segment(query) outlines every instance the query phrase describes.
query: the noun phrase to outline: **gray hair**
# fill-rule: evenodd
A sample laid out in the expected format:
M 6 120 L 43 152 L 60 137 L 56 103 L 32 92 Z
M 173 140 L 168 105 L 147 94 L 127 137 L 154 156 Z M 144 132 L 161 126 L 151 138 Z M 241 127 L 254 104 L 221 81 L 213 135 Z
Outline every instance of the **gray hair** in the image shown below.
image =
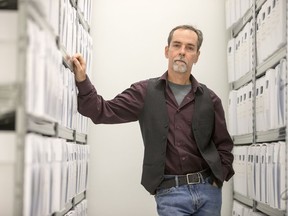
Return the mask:
M 189 30 L 193 31 L 197 34 L 198 38 L 197 46 L 197 50 L 198 52 L 202 44 L 203 40 L 203 36 L 202 31 L 198 29 L 193 26 L 189 25 L 180 25 L 178 26 L 177 26 L 170 31 L 168 38 L 168 45 L 169 47 L 174 33 L 174 32 L 179 29 Z

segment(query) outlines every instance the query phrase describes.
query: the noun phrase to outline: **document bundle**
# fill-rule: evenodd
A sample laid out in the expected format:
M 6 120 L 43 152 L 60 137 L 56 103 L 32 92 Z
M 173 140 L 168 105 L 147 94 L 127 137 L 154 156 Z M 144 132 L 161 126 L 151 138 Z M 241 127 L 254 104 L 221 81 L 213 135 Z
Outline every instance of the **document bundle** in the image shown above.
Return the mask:
M 30 2 L 29 4 L 33 5 L 36 9 L 46 21 L 49 25 L 54 34 L 57 35 L 59 34 L 59 0 L 54 0 L 50 1 L 44 0 L 30 0 Z
M 86 190 L 87 186 L 89 151 L 89 145 L 78 145 L 74 143 L 67 142 L 66 140 L 57 138 L 46 137 L 34 134 L 27 134 L 25 142 L 25 153 L 24 176 L 24 198 L 23 215 L 31 216 L 46 215 L 50 215 L 55 212 L 60 211 L 65 208 L 65 204 L 78 194 Z
M 18 68 L 19 62 L 19 17 L 19 12 L 16 10 L 1 10 L 0 17 L 0 28 L 5 29 L 0 36 L 0 61 L 1 65 L 5 65 L 5 70 L 2 70 L 1 75 L 0 85 L 12 84 L 18 82 L 19 73 L 26 73 L 25 94 L 26 107 L 28 114 L 35 115 L 59 123 L 65 127 L 73 129 L 78 129 L 78 132 L 86 133 L 88 120 L 77 112 L 77 90 L 75 84 L 73 73 L 63 66 L 63 54 L 61 47 L 67 50 L 68 59 L 76 52 L 82 53 L 87 63 L 87 74 L 90 75 L 92 67 L 92 39 L 88 32 L 79 21 L 79 16 L 75 7 L 72 6 L 69 0 L 57 1 L 32 0 L 28 3 L 28 8 L 34 8 L 32 13 L 29 9 L 27 12 L 32 14 L 27 20 L 27 37 L 24 38 L 26 43 L 21 43 L 25 46 L 26 54 L 23 60 L 25 68 Z M 91 19 L 91 0 L 86 1 L 77 1 L 86 20 Z M 44 19 L 38 20 L 33 17 L 34 13 L 38 13 Z M 58 35 L 61 46 L 55 42 Z M 44 21 L 48 25 L 42 25 Z M 7 27 L 7 20 L 9 20 L 9 24 Z
M 55 38 L 51 34 L 47 34 L 44 30 L 39 28 L 37 24 L 31 20 L 27 20 L 27 29 L 29 40 L 29 45 L 27 48 L 27 55 L 26 69 L 27 73 L 26 78 L 26 102 L 27 112 L 32 115 L 38 116 L 57 122 L 63 126 L 73 129 L 78 129 L 79 132 L 86 133 L 88 119 L 77 112 L 77 89 L 75 83 L 74 75 L 71 70 L 65 67 L 62 62 L 62 55 L 55 42 Z
M 237 90 L 234 90 L 230 91 L 229 95 L 228 114 L 228 129 L 231 135 L 239 135 L 251 133 L 253 132 L 252 122 L 253 116 L 252 110 L 253 106 L 252 84 L 251 82 Z
M 286 123 L 286 111 L 285 94 L 287 86 L 286 85 L 286 78 L 287 74 L 286 67 L 286 59 L 282 59 L 274 68 L 271 68 L 266 71 L 265 75 L 256 80 L 256 131 L 264 131 L 277 128 L 283 127 Z
M 19 20 L 19 12 L 16 10 L 1 10 L 0 17 L 0 28 L 6 30 L 1 32 L 0 39 L 0 64 L 5 66 L 5 70 L 1 70 L 1 77 L 0 84 L 8 84 L 15 83 L 16 81 L 18 71 L 22 69 L 17 67 L 19 61 L 18 57 L 19 53 Z M 29 3 L 34 5 L 41 14 L 46 21 L 50 26 L 55 35 L 59 35 L 59 2 L 57 1 L 33 0 Z M 10 23 L 7 26 L 7 20 Z
M 241 17 L 243 17 L 246 12 L 251 8 L 253 1 L 254 0 L 226 0 L 225 4 L 226 10 L 226 27 L 227 29 L 234 25 Z
M 253 30 L 252 21 L 248 22 L 247 22 L 243 29 L 242 29 L 236 37 L 229 40 L 227 46 L 227 54 L 228 74 L 228 82 L 233 82 L 237 80 L 252 70 L 252 62 L 253 34 Z
M 63 64 L 63 57 L 67 60 L 76 52 L 82 53 L 87 63 L 87 73 L 91 74 L 92 50 L 92 40 L 89 34 L 89 26 L 91 19 L 91 8 L 92 0 L 80 0 L 76 1 L 68 0 L 29 0 L 18 3 L 18 10 L 0 10 L 0 28 L 4 29 L 0 35 L 0 63 L 4 68 L 1 72 L 0 86 L 15 87 L 12 83 L 24 90 L 17 99 L 21 100 L 19 103 L 25 112 L 17 116 L 17 122 L 26 120 L 27 115 L 35 116 L 81 133 L 87 134 L 87 127 L 88 119 L 77 112 L 77 90 L 71 65 Z M 87 187 L 89 152 L 89 146 L 60 138 L 44 136 L 34 133 L 29 133 L 20 124 L 21 134 L 14 132 L 0 132 L 0 145 L 4 151 L 0 152 L 0 190 L 4 195 L 0 197 L 0 215 L 14 215 L 18 210 L 23 215 L 31 216 L 48 215 L 64 210 L 70 203 L 75 204 L 73 197 L 86 191 Z M 73 207 L 74 215 L 87 215 L 87 201 L 85 200 Z M 23 203 L 23 209 L 19 206 L 19 202 Z M 80 21 L 84 16 L 84 21 Z
M 267 0 L 262 6 L 259 11 L 256 17 L 256 60 L 258 66 L 271 56 L 278 50 L 285 45 L 286 41 L 286 0 Z M 252 50 L 254 45 L 253 42 L 253 28 L 255 28 L 253 25 L 254 20 L 252 20 L 247 22 L 243 28 L 238 34 L 235 38 L 232 38 L 228 41 L 227 48 L 228 80 L 230 83 L 236 81 L 243 76 L 252 69 Z M 238 3 L 236 2 L 239 0 L 227 0 L 226 3 L 231 4 L 235 7 Z M 235 10 L 231 9 L 231 13 L 236 10 L 237 11 L 242 7 L 237 6 Z
M 281 197 L 282 193 L 286 190 L 285 186 L 286 164 L 285 160 L 286 144 L 282 141 L 278 142 L 253 144 L 249 146 L 234 146 L 233 152 L 235 159 L 233 163 L 233 166 L 235 170 L 234 181 L 234 191 L 245 196 L 268 205 L 275 209 L 286 210 L 286 202 Z
M 256 38 L 257 56 L 257 61 L 258 65 L 264 61 L 270 56 L 277 50 L 283 46 L 286 42 L 286 0 L 267 0 L 262 6 L 256 18 L 257 24 Z
M 78 0 L 77 3 L 77 5 L 81 14 L 83 15 L 84 19 L 88 24 L 89 25 L 91 24 L 91 20 L 92 8 L 92 0 Z
M 65 48 L 68 56 L 65 58 L 68 58 L 75 53 L 81 53 L 86 61 L 87 66 L 86 69 L 88 75 L 92 74 L 91 73 L 92 57 L 92 52 L 93 44 L 92 39 L 87 29 L 85 29 L 83 24 L 81 24 L 76 8 L 71 5 L 70 0 L 61 0 L 60 5 L 60 24 L 59 41 Z M 79 8 L 82 12 L 81 13 L 88 22 L 91 18 L 91 6 L 92 0 L 83 0 L 77 2 Z
M 252 34 L 253 36 L 251 29 L 252 29 L 251 22 L 248 22 L 244 27 L 242 31 L 240 32 L 236 38 L 236 43 L 237 41 L 235 52 L 235 69 L 236 77 L 234 78 L 238 79 L 250 71 L 251 71 L 252 67 L 252 53 L 251 55 L 252 48 L 250 47 L 252 44 L 251 39 L 252 41 Z
M 266 131 L 283 127 L 286 123 L 286 111 L 285 94 L 287 86 L 286 79 L 287 74 L 286 67 L 286 59 L 282 59 L 276 66 L 267 70 L 265 74 L 257 79 L 255 85 L 256 87 L 254 97 L 252 91 L 252 82 L 248 83 L 239 89 L 230 91 L 229 95 L 228 114 L 228 128 L 231 135 L 240 135 L 254 132 L 253 131 L 252 126 L 252 118 L 253 98 L 255 97 L 256 127 L 256 131 Z

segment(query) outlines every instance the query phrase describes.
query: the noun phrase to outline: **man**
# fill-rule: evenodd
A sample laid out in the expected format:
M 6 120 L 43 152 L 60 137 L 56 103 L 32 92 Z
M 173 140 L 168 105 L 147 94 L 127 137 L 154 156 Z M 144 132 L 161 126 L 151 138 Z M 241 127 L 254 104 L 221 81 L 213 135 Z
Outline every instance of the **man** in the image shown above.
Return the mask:
M 232 167 L 233 157 L 231 151 L 234 145 L 227 130 L 224 113 L 220 98 L 211 90 L 196 80 L 191 73 L 193 66 L 198 60 L 203 39 L 202 32 L 192 26 L 183 25 L 173 28 L 169 35 L 167 48 L 165 46 L 165 55 L 168 60 L 168 70 L 160 77 L 146 80 L 135 83 L 112 100 L 106 101 L 99 95 L 87 76 L 85 72 L 85 62 L 80 54 L 75 54 L 72 59 L 74 64 L 75 79 L 79 91 L 78 98 L 78 109 L 80 113 L 90 118 L 95 124 L 102 123 L 108 124 L 129 122 L 139 120 L 143 141 L 145 146 L 142 178 L 141 182 L 148 192 L 154 195 L 157 205 L 157 211 L 160 216 L 180 216 L 184 215 L 211 216 L 220 215 L 222 201 L 221 188 L 224 180 L 228 180 L 235 174 Z

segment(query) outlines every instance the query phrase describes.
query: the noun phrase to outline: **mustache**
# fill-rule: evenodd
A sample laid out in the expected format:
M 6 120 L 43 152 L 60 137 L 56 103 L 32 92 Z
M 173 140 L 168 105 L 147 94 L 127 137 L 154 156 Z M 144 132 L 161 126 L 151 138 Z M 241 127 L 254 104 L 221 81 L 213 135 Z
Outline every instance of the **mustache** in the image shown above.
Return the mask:
M 187 64 L 186 61 L 181 58 L 176 58 L 178 59 L 174 59 L 174 63 L 178 62 L 177 61 Z

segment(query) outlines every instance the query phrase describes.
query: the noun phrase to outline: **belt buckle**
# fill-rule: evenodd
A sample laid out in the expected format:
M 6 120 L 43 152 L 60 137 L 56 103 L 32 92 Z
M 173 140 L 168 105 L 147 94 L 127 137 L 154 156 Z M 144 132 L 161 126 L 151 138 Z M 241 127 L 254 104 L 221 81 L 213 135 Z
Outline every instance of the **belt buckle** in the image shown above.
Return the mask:
M 187 174 L 186 177 L 187 183 L 188 185 L 195 184 L 199 184 L 200 183 L 200 179 L 201 179 L 200 173 L 190 173 L 191 174 Z M 194 174 L 197 174 L 198 178 L 198 181 L 196 182 L 190 182 L 189 177 L 190 176 L 196 175 Z

